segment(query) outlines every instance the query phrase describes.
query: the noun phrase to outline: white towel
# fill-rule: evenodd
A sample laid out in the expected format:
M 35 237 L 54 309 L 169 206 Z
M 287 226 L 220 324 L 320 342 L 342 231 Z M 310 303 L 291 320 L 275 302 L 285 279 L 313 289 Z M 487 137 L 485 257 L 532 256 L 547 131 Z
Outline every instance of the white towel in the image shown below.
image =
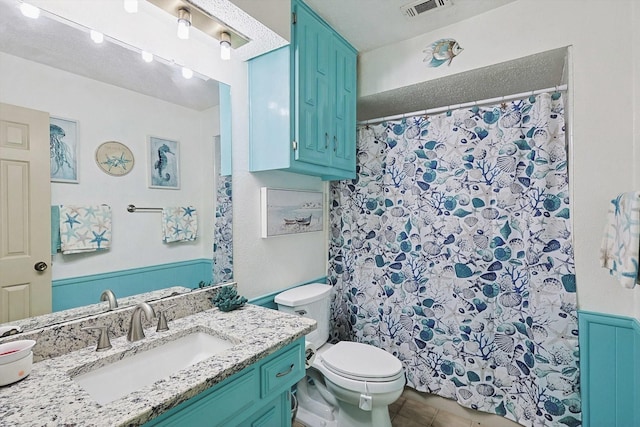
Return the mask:
M 111 208 L 107 205 L 90 205 L 86 206 L 60 205 L 60 228 L 61 248 L 62 254 L 69 254 L 90 252 L 109 249 L 111 241 Z
M 607 222 L 601 247 L 600 256 L 601 266 L 610 270 L 610 274 L 616 278 L 625 288 L 633 288 L 637 282 L 638 274 L 638 264 L 640 248 L 640 192 L 627 192 L 619 195 L 611 201 L 607 216 Z
M 191 241 L 196 240 L 198 227 L 197 214 L 196 209 L 192 206 L 184 207 L 165 207 L 162 211 L 162 236 L 163 242 L 167 243 Z

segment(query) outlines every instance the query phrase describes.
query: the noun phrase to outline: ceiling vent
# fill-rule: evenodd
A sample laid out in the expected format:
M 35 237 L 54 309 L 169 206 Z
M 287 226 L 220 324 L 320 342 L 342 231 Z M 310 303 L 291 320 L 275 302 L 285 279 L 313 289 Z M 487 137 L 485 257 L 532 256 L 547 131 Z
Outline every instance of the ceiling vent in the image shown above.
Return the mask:
M 452 6 L 452 0 L 419 0 L 403 6 L 402 5 L 401 9 L 404 14 L 409 17 L 415 17 L 419 15 L 433 10 L 442 8 Z

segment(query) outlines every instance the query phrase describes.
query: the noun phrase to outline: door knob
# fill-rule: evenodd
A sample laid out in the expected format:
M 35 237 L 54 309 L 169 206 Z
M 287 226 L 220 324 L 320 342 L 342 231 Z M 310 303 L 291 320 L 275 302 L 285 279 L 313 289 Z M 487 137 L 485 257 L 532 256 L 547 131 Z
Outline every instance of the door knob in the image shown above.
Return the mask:
M 35 264 L 34 267 L 35 270 L 41 272 L 45 271 L 48 267 L 48 265 L 44 262 L 40 261 Z

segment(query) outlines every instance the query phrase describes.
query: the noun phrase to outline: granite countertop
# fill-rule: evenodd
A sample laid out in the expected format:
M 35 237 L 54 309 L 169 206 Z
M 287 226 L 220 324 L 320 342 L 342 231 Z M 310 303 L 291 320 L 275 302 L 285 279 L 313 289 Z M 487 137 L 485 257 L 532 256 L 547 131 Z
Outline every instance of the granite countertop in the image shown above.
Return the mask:
M 0 426 L 134 426 L 141 425 L 236 373 L 266 356 L 282 348 L 315 329 L 316 324 L 314 320 L 248 304 L 242 308 L 227 313 L 212 309 L 169 322 L 170 331 L 155 332 L 155 327 L 145 330 L 146 338 L 134 343 L 128 343 L 125 336 L 111 340 L 112 349 L 101 352 L 95 352 L 95 345 L 61 356 L 34 363 L 31 374 L 23 380 L 0 388 Z M 123 358 L 196 331 L 202 331 L 217 335 L 238 344 L 177 373 L 103 406 L 94 401 L 72 378 Z

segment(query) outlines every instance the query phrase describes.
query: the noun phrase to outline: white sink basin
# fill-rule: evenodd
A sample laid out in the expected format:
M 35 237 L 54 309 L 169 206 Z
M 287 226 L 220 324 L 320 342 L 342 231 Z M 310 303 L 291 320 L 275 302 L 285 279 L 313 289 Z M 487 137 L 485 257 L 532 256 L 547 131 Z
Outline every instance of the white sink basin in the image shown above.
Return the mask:
M 122 359 L 100 368 L 74 377 L 73 380 L 85 390 L 100 404 L 107 404 L 143 387 L 150 385 L 181 370 L 206 359 L 235 345 L 234 342 L 202 332 L 196 332 L 126 358 Z

